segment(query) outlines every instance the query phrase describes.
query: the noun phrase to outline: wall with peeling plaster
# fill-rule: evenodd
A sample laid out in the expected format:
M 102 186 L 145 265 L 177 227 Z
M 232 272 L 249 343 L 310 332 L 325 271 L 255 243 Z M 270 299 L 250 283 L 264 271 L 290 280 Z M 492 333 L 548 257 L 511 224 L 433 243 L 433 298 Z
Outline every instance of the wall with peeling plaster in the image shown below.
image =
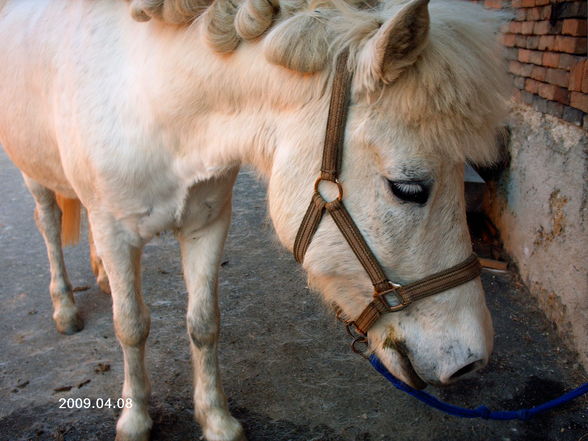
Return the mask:
M 588 199 L 588 132 L 580 128 L 548 115 L 537 112 L 532 108 L 514 103 L 508 124 L 512 134 L 508 148 L 511 158 L 509 165 L 497 181 L 489 184 L 485 197 L 484 208 L 500 231 L 505 247 L 519 268 L 521 276 L 542 308 L 554 323 L 561 334 L 579 354 L 581 363 L 588 369 L 588 233 L 586 223 Z

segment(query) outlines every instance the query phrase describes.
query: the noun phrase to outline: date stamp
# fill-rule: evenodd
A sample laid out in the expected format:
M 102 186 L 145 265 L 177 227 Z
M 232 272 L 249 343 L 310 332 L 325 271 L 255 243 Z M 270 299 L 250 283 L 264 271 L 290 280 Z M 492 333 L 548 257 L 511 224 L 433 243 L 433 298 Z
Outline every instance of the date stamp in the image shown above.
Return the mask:
M 116 399 L 108 398 L 59 398 L 58 403 L 59 403 L 58 408 L 61 409 L 117 409 L 132 408 L 133 403 L 131 398 L 120 398 Z

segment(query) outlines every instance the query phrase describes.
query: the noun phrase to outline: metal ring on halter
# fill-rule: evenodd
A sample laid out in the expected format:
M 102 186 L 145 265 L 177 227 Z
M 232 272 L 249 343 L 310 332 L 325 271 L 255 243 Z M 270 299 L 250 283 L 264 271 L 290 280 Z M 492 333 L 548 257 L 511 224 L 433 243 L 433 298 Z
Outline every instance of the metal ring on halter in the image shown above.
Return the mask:
M 327 181 L 336 184 L 338 189 L 338 193 L 339 193 L 336 199 L 336 200 L 341 201 L 343 196 L 343 189 L 341 183 L 338 179 L 333 180 L 325 179 L 319 176 L 315 182 L 314 187 L 315 193 L 319 194 L 326 202 L 328 202 L 322 195 L 319 191 L 319 186 L 321 181 Z
M 354 353 L 356 353 L 364 358 L 369 359 L 367 352 L 369 345 L 367 338 L 365 337 L 360 336 L 360 337 L 355 338 L 351 344 L 351 348 Z M 365 349 L 358 348 L 358 345 L 365 345 Z

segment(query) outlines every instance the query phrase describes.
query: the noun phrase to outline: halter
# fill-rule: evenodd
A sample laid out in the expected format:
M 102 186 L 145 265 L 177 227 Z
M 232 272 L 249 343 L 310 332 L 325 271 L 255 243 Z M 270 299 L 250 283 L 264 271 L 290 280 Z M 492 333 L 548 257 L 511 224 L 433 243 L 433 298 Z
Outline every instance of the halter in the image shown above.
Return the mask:
M 374 288 L 373 299 L 355 320 L 346 322 L 349 330 L 355 330 L 363 337 L 384 313 L 396 312 L 404 309 L 415 301 L 437 294 L 465 283 L 479 276 L 482 271 L 477 257 L 473 254 L 459 264 L 428 276 L 418 281 L 403 285 L 390 281 L 360 232 L 343 203 L 343 187 L 338 178 L 340 170 L 346 121 L 349 104 L 352 74 L 347 68 L 348 50 L 344 50 L 338 57 L 334 76 L 324 144 L 321 172 L 315 183 L 313 196 L 298 231 L 294 245 L 294 255 L 296 260 L 301 263 L 325 212 L 329 213 L 370 278 Z M 322 181 L 329 181 L 337 185 L 339 192 L 338 197 L 332 201 L 325 200 L 319 191 L 319 186 Z

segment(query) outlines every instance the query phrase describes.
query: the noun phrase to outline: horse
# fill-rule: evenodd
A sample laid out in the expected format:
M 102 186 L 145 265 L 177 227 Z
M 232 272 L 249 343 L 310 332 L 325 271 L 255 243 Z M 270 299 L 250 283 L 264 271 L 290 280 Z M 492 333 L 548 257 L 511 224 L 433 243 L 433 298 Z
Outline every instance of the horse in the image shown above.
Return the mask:
M 337 70 L 350 75 L 339 174 L 334 185 L 317 181 L 318 192 L 332 201 L 341 190 L 349 215 L 388 278 L 400 286 L 455 265 L 473 252 L 466 223 L 463 188 L 463 163 L 490 164 L 497 156 L 495 133 L 505 114 L 507 91 L 501 55 L 495 40 L 502 19 L 475 4 L 451 0 L 391 0 L 370 3 L 357 0 L 213 0 L 1 0 L 0 5 L 0 79 L 0 142 L 21 173 L 35 201 L 36 222 L 47 246 L 51 273 L 50 291 L 57 330 L 67 335 L 83 329 L 63 260 L 62 245 L 76 239 L 81 207 L 86 208 L 91 232 L 91 261 L 100 288 L 111 293 L 115 332 L 123 352 L 125 372 L 122 397 L 133 405 L 123 409 L 116 426 L 116 441 L 147 441 L 153 423 L 147 410 L 151 387 L 143 357 L 151 319 L 141 293 L 141 249 L 162 230 L 173 230 L 179 242 L 188 297 L 186 321 L 193 359 L 195 416 L 207 441 L 234 441 L 246 439 L 241 424 L 230 414 L 219 376 L 217 352 L 219 327 L 218 286 L 219 265 L 231 215 L 231 191 L 240 165 L 251 164 L 266 181 L 269 212 L 279 241 L 292 251 L 321 167 L 321 154 Z M 492 349 L 493 331 L 479 276 L 395 312 L 382 314 L 365 334 L 370 348 L 391 372 L 413 386 L 446 385 L 486 365 Z M 310 284 L 346 321 L 354 321 L 374 298 L 369 277 L 333 221 L 326 218 L 316 226 L 302 260 Z

